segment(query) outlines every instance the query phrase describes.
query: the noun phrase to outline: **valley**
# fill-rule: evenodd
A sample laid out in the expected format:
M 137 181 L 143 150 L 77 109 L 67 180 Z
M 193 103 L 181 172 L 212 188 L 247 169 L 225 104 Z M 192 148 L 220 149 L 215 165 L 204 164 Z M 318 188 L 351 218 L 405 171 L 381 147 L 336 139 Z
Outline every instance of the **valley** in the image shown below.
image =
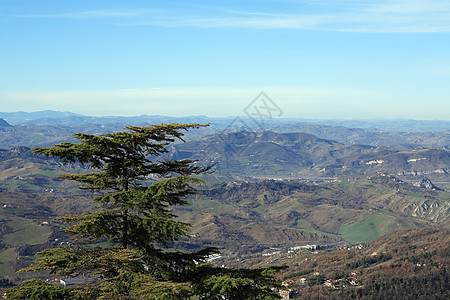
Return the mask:
M 207 182 L 198 188 L 198 194 L 187 198 L 188 205 L 174 207 L 173 212 L 179 221 L 191 224 L 192 230 L 187 238 L 181 238 L 170 247 L 188 251 L 197 250 L 207 247 L 217 247 L 221 253 L 212 263 L 233 266 L 241 264 L 251 267 L 267 264 L 289 265 L 289 271 L 280 275 L 284 278 L 295 278 L 296 290 L 303 290 L 306 295 L 314 292 L 327 293 L 321 286 L 297 284 L 302 277 L 312 278 L 315 273 L 324 274 L 324 280 L 336 272 L 349 272 L 341 270 L 344 263 L 337 260 L 329 266 L 330 257 L 346 245 L 369 245 L 400 232 L 435 230 L 435 235 L 447 235 L 450 224 L 450 154 L 448 136 L 443 132 L 432 134 L 439 139 L 434 146 L 395 143 L 391 145 L 360 144 L 342 140 L 338 141 L 303 132 L 263 131 L 248 131 L 237 128 L 231 131 L 221 131 L 216 128 L 187 136 L 185 143 L 175 143 L 163 159 L 195 159 L 198 166 L 212 165 L 211 171 L 200 176 Z M 4 126 L 0 138 L 4 148 L 0 154 L 0 277 L 14 284 L 36 275 L 14 272 L 31 263 L 35 253 L 46 248 L 67 245 L 73 243 L 62 230 L 64 226 L 54 218 L 70 214 L 77 214 L 96 209 L 90 200 L 96 195 L 77 188 L 73 182 L 57 178 L 64 173 L 82 173 L 96 171 L 77 162 L 65 164 L 55 159 L 29 153 L 30 148 L 70 139 L 70 134 L 91 127 L 87 132 L 105 133 L 121 127 L 120 123 L 106 126 L 88 124 L 70 127 L 59 126 L 48 131 L 48 125 Z M 298 263 L 311 255 L 309 251 L 279 257 L 270 253 L 292 249 L 303 249 L 308 244 L 330 249 L 315 255 L 314 265 Z M 341 128 L 309 123 L 311 131 L 320 129 L 330 133 Z M 373 281 L 373 275 L 361 276 L 365 282 Z M 159 178 L 147 178 L 147 184 L 156 182 Z M 356 251 L 352 260 L 362 259 Z M 346 128 L 353 131 L 369 133 L 365 130 Z M 430 136 L 427 132 L 421 141 L 427 141 Z M 41 273 L 41 278 L 47 278 L 47 273 Z M 446 262 L 446 255 L 439 258 Z M 24 140 L 28 146 L 20 145 Z M 5 144 L 14 145 L 6 149 Z

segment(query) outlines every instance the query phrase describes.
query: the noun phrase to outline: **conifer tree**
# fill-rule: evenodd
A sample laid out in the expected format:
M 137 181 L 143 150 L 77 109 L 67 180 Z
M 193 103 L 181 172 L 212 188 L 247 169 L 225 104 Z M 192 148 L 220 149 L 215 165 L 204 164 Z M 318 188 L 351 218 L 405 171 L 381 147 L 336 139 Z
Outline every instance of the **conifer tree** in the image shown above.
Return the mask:
M 73 288 L 58 288 L 35 280 L 29 281 L 7 291 L 8 298 L 40 299 L 42 295 L 51 295 L 52 299 L 81 299 L 186 299 L 194 295 L 204 299 L 227 297 L 231 299 L 270 299 L 278 297 L 268 287 L 277 285 L 272 276 L 280 268 L 231 270 L 200 264 L 208 256 L 218 251 L 213 247 L 192 253 L 165 250 L 190 230 L 189 224 L 179 222 L 171 211 L 170 206 L 187 204 L 186 197 L 196 192 L 195 185 L 203 181 L 193 176 L 206 172 L 208 168 L 197 166 L 193 160 L 172 160 L 160 158 L 169 151 L 165 147 L 177 140 L 183 141 L 183 131 L 204 126 L 199 124 L 176 124 L 172 123 L 142 127 L 131 126 L 120 132 L 98 135 L 79 133 L 74 135 L 78 143 L 64 142 L 48 148 L 34 148 L 31 152 L 59 158 L 64 163 L 79 163 L 89 166 L 92 171 L 86 174 L 62 174 L 61 178 L 78 181 L 82 184 L 79 188 L 92 190 L 98 195 L 93 199 L 99 206 L 99 210 L 79 215 L 68 215 L 57 219 L 69 226 L 64 230 L 69 233 L 75 242 L 72 246 L 44 250 L 36 255 L 35 263 L 20 272 L 46 270 L 58 275 L 86 278 L 86 282 Z M 99 246 L 105 239 L 108 246 Z M 158 178 L 152 184 L 148 178 Z

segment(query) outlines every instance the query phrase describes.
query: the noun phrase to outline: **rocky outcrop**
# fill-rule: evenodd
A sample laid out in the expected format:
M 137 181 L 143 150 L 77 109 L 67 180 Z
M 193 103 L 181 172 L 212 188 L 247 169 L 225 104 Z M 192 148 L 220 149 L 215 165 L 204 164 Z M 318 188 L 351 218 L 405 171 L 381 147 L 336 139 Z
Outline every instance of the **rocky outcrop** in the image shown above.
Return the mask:
M 422 180 L 418 182 L 413 184 L 415 186 L 431 190 L 443 190 L 433 184 L 431 180 L 427 178 L 423 178 Z
M 407 206 L 403 211 L 406 214 L 411 216 L 416 217 L 427 219 L 436 222 L 442 221 L 448 218 L 450 214 L 450 203 L 448 202 L 444 203 L 444 202 L 428 199 L 427 199 L 420 203 L 413 203 Z

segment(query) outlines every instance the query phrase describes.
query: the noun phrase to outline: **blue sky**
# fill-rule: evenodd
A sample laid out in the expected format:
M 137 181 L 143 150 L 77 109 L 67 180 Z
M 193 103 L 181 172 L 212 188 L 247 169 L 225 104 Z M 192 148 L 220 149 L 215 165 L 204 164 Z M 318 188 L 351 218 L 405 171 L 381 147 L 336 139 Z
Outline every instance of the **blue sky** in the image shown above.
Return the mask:
M 450 0 L 434 0 L 336 1 L 332 0 L 228 1 L 70 1 L 0 0 L 0 112 L 50 110 L 77 112 L 90 115 L 129 115 L 155 114 L 176 116 L 193 115 L 223 116 L 243 115 L 243 109 L 263 90 L 283 111 L 283 117 L 364 119 L 379 118 L 450 119 Z

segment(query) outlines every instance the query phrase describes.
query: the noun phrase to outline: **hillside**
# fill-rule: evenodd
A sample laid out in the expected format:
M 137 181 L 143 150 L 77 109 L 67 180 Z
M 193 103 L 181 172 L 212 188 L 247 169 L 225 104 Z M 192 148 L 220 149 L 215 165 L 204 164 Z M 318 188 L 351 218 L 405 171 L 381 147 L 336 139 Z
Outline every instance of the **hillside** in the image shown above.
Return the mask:
M 18 274 L 14 273 L 19 269 L 29 265 L 32 261 L 32 256 L 37 252 L 52 247 L 63 245 L 69 241 L 66 235 L 62 233 L 62 229 L 60 224 L 54 220 L 55 217 L 70 214 L 82 213 L 92 208 L 92 204 L 88 198 L 74 195 L 68 196 L 59 195 L 54 193 L 11 193 L 3 191 L 0 194 L 0 279 L 4 277 L 14 282 L 19 282 L 24 279 L 30 278 L 37 275 L 28 273 Z
M 288 247 L 309 244 L 344 244 L 350 242 L 365 242 L 397 230 L 412 227 L 449 226 L 449 193 L 416 186 L 382 174 L 368 176 L 353 177 L 339 182 L 313 182 L 265 180 L 219 183 L 203 188 L 197 196 L 188 199 L 189 206 L 177 207 L 174 211 L 181 220 L 192 224 L 191 238 L 181 240 L 174 246 L 181 249 L 196 249 L 207 246 L 216 246 L 228 257 L 236 258 L 265 252 L 271 248 Z M 26 256 L 30 256 L 43 247 L 53 246 L 55 242 L 65 241 L 61 235 L 59 225 L 51 221 L 54 217 L 72 213 L 78 213 L 90 209 L 88 193 L 81 194 L 65 181 L 56 181 L 53 191 L 45 191 L 43 186 L 41 192 L 18 193 L 21 189 L 30 190 L 29 186 L 17 185 L 13 194 L 6 189 L 1 192 L 0 206 L 4 207 L 0 212 L 0 220 L 6 229 L 0 237 L 3 249 L 0 253 L 3 268 L 7 268 L 4 274 L 10 274 L 22 264 L 16 265 L 17 257 L 23 263 L 31 262 L 24 255 L 20 247 L 34 244 L 33 248 L 27 248 Z M 43 221 L 50 222 L 50 227 L 42 226 Z M 33 174 L 28 177 L 21 180 L 32 180 Z
M 4 128 L 11 127 L 13 126 L 11 125 L 5 120 L 1 118 L 0 119 L 0 128 Z
M 178 143 L 171 147 L 170 152 L 167 158 L 180 159 L 198 159 L 202 165 L 215 164 L 214 172 L 218 175 L 224 175 L 230 177 L 242 176 L 255 178 L 294 179 L 335 179 L 345 176 L 368 174 L 379 172 L 391 175 L 410 182 L 417 182 L 423 179 L 431 179 L 438 188 L 450 188 L 450 150 L 444 147 L 436 148 L 395 149 L 391 147 L 376 147 L 365 145 L 347 145 L 336 141 L 320 138 L 310 134 L 297 132 L 289 133 L 278 133 L 270 131 L 256 132 L 241 131 L 224 134 L 215 134 L 200 138 L 190 136 L 187 143 Z M 26 170 L 33 169 L 29 163 L 48 165 L 41 172 L 61 174 L 61 166 L 58 162 L 29 156 L 21 145 L 11 149 L 0 151 L 0 176 L 9 180 L 16 173 L 15 177 L 20 176 L 27 177 Z M 42 132 L 29 138 L 36 141 L 41 137 L 45 137 L 40 145 L 44 146 L 63 137 L 47 131 L 42 128 Z M 85 132 L 97 134 L 106 132 L 105 128 L 94 126 Z M 13 136 L 22 136 L 21 132 L 17 131 Z M 44 175 L 39 180 L 48 180 Z M 24 155 L 19 155 L 16 151 L 22 151 Z M 8 183 L 4 181 L 3 186 Z
M 29 148 L 21 146 L 8 150 L 0 150 L 0 191 L 15 192 L 35 192 L 50 193 L 57 192 L 61 194 L 87 194 L 74 188 L 74 183 L 67 181 L 63 181 L 56 176 L 68 172 L 73 173 L 86 172 L 87 168 L 79 164 L 71 164 L 63 165 L 59 160 L 39 155 L 35 155 L 29 152 Z
M 359 177 L 336 183 L 307 183 L 295 181 L 282 181 L 232 182 L 201 191 L 196 198 L 189 200 L 189 206 L 180 208 L 176 211 L 181 220 L 192 224 L 194 238 L 184 242 L 183 247 L 194 247 L 199 244 L 206 245 L 217 245 L 233 256 L 263 251 L 271 247 L 284 247 L 308 244 L 340 244 L 348 242 L 365 242 L 394 231 L 410 227 L 449 226 L 450 204 L 450 194 L 442 191 L 434 191 L 417 187 L 394 178 L 380 175 L 366 177 Z
M 206 164 L 215 162 L 216 166 L 215 171 L 222 174 L 228 174 L 266 178 L 300 178 L 305 179 L 332 178 L 355 174 L 368 174 L 376 172 L 381 172 L 396 176 L 404 180 L 411 180 L 425 176 L 440 182 L 450 182 L 450 150 L 444 146 L 438 149 L 421 147 L 413 149 L 396 149 L 389 147 L 377 147 L 365 145 L 346 145 L 336 141 L 319 138 L 313 135 L 305 133 L 278 133 L 270 131 L 258 132 L 241 131 L 213 135 L 200 140 L 194 140 L 175 146 L 172 157 L 176 159 L 185 158 L 191 158 L 198 159 Z
M 251 257 L 239 262 L 229 262 L 230 265 L 244 265 L 248 267 L 258 267 L 272 265 L 285 265 L 290 267 L 280 277 L 285 280 L 298 299 L 447 299 L 450 295 L 449 271 L 450 259 L 450 230 L 446 229 L 428 228 L 423 229 L 411 228 L 381 237 L 369 243 L 356 244 L 313 251 L 300 249 L 287 251 L 283 250 L 268 256 Z
M 194 247 L 217 244 L 230 253 L 259 251 L 271 246 L 301 243 L 316 243 L 325 244 L 349 241 L 366 241 L 396 230 L 413 226 L 424 227 L 434 225 L 449 226 L 450 194 L 438 188 L 446 185 L 430 183 L 420 186 L 421 182 L 428 182 L 421 176 L 410 183 L 386 173 L 376 172 L 363 175 L 351 175 L 338 179 L 306 182 L 299 180 L 273 181 L 254 178 L 240 179 L 236 176 L 223 177 L 212 175 L 204 177 L 212 183 L 201 191 L 199 195 L 189 200 L 190 206 L 179 208 L 181 219 L 193 225 L 195 241 L 187 242 L 182 247 Z M 0 153 L 0 191 L 38 193 L 45 195 L 80 196 L 90 197 L 90 192 L 76 190 L 74 183 L 56 178 L 60 174 L 67 172 L 76 173 L 89 171 L 79 164 L 63 165 L 55 159 L 30 154 L 27 148 L 19 147 Z M 281 135 L 265 131 L 249 148 L 260 151 L 254 154 L 259 159 L 265 158 L 266 166 L 279 164 L 283 169 L 283 160 L 296 159 L 305 164 L 315 160 L 329 161 L 336 158 L 337 154 L 327 156 L 333 148 L 340 148 L 335 152 L 345 153 L 347 146 L 307 134 L 295 133 Z M 199 143 L 186 143 L 184 153 L 176 149 L 173 155 L 177 159 L 181 155 L 189 156 L 186 152 Z M 437 163 L 448 158 L 437 155 L 435 159 Z M 253 165 L 256 170 L 269 171 L 268 167 L 264 168 Z M 288 149 L 301 149 L 301 156 Z M 241 143 L 246 143 L 248 135 L 242 135 Z M 374 150 L 366 145 L 357 149 Z M 252 165 L 247 165 L 244 169 L 251 170 Z M 247 250 L 239 246 L 243 244 L 247 245 Z M 439 189 L 426 188 L 431 185 Z
M 190 136 L 188 142 L 175 144 L 166 158 L 183 159 L 199 159 L 202 164 L 216 163 L 213 174 L 204 174 L 208 184 L 200 188 L 199 194 L 188 199 L 189 206 L 174 208 L 179 220 L 193 224 L 190 239 L 182 239 L 173 246 L 181 249 L 197 249 L 207 246 L 217 246 L 229 262 L 270 252 L 272 248 L 280 249 L 307 245 L 339 245 L 368 242 L 386 234 L 408 228 L 448 228 L 450 224 L 449 149 L 443 148 L 378 147 L 367 145 L 350 145 L 301 132 L 279 133 L 271 131 L 255 132 L 236 131 L 225 134 L 210 134 L 206 136 Z M 40 250 L 69 242 L 61 232 L 61 226 L 51 220 L 55 217 L 85 211 L 92 208 L 88 203 L 93 194 L 76 189 L 74 183 L 56 177 L 63 173 L 81 173 L 93 170 L 76 163 L 64 165 L 58 160 L 30 153 L 27 147 L 19 146 L 0 150 L 0 274 L 16 281 L 26 278 L 14 274 L 15 270 L 30 263 L 32 255 Z M 40 127 L 41 132 L 32 138 L 26 126 L 9 126 L 0 136 L 12 138 L 24 134 L 23 138 L 44 144 L 64 138 L 60 130 L 67 130 L 66 134 L 78 128 L 61 126 L 49 132 L 45 126 Z M 91 133 L 107 132 L 107 127 L 87 125 Z
M 401 149 L 406 149 L 419 146 L 432 147 L 440 147 L 444 146 L 448 147 L 450 144 L 450 136 L 449 125 L 444 122 L 441 126 L 437 127 L 429 126 L 425 123 L 410 121 L 412 122 L 400 121 L 398 123 L 385 121 L 387 122 L 329 122 L 325 124 L 308 122 L 296 123 L 285 125 L 274 126 L 266 129 L 281 133 L 302 132 L 312 134 L 322 138 L 335 140 L 345 144 L 361 144 L 375 146 L 389 146 Z

